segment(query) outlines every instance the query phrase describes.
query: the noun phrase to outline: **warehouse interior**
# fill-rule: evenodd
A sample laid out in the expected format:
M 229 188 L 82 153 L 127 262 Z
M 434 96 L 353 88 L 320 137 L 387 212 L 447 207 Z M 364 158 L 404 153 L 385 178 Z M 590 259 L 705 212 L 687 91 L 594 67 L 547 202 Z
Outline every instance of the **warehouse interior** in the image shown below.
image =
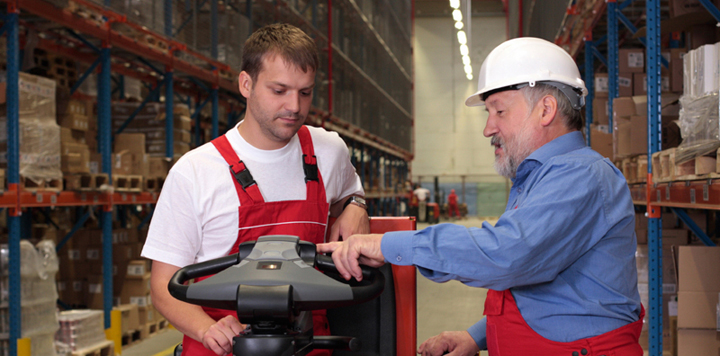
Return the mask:
M 720 2 L 712 0 L 178 0 L 149 1 L 113 0 L 2 0 L 0 6 L 0 234 L 0 356 L 47 356 L 176 355 L 183 336 L 154 306 L 150 296 L 151 260 L 140 256 L 168 174 L 181 157 L 234 129 L 245 118 L 248 100 L 237 90 L 244 44 L 250 34 L 269 24 L 286 23 L 301 29 L 316 43 L 319 57 L 311 106 L 304 124 L 337 133 L 347 147 L 348 156 L 364 192 L 364 203 L 373 233 L 407 230 L 429 231 L 445 223 L 486 230 L 501 222 L 513 198 L 513 180 L 496 172 L 497 147 L 483 134 L 491 117 L 486 107 L 466 107 L 465 100 L 479 90 L 482 64 L 495 48 L 509 40 L 534 36 L 556 44 L 572 58 L 585 88 L 582 135 L 587 145 L 606 159 L 626 182 L 634 219 L 634 255 L 638 294 L 644 310 L 638 342 L 646 356 L 714 355 L 720 353 L 720 250 L 720 182 L 720 122 L 718 98 L 720 87 Z M 468 330 L 483 317 L 488 290 L 459 282 L 435 283 L 412 266 L 401 266 L 390 299 L 397 316 L 393 319 L 392 355 L 412 355 L 428 339 L 443 332 Z M 373 340 L 358 355 L 386 355 Z M 411 292 L 402 301 L 402 286 Z

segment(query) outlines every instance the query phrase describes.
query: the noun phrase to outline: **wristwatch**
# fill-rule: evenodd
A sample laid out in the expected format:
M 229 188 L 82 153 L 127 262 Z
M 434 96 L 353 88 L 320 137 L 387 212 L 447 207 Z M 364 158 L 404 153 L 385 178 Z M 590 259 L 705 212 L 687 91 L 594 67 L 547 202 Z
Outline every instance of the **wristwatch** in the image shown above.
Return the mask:
M 366 201 L 364 198 L 357 196 L 352 196 L 346 200 L 343 206 L 343 211 L 349 204 L 353 204 L 361 207 L 367 210 L 367 206 Z

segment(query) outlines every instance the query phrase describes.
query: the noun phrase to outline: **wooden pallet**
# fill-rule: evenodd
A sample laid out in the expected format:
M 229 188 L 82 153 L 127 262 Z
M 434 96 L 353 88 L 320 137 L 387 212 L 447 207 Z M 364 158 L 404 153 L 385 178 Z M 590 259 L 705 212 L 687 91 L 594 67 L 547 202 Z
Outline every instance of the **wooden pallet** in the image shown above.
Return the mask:
M 169 326 L 169 322 L 165 319 L 151 323 L 147 323 L 141 327 L 141 338 L 144 339 L 148 337 L 153 336 L 158 333 L 167 330 Z
M 626 179 L 629 184 L 645 183 L 647 179 L 647 166 L 648 162 L 647 155 L 641 155 L 639 156 L 627 157 L 623 159 L 618 163 L 617 162 L 618 167 L 622 172 Z
M 39 183 L 39 184 L 32 180 L 26 177 L 21 176 L 20 179 L 22 188 L 27 191 L 35 192 L 40 191 L 45 191 L 58 192 L 62 191 L 63 187 L 63 183 L 62 179 L 45 180 Z
M 116 174 L 112 176 L 114 190 L 118 192 L 140 192 L 143 187 L 143 176 L 139 175 L 118 175 Z
M 702 156 L 680 164 L 676 163 L 675 159 L 676 147 L 671 149 L 660 151 L 652 155 L 652 161 L 653 183 L 660 183 L 674 181 L 685 181 L 711 179 L 720 177 L 718 169 L 716 156 Z
M 160 191 L 164 182 L 164 178 L 162 177 L 146 177 L 144 180 L 143 189 L 144 191 L 153 192 Z
M 137 330 L 130 330 L 122 334 L 121 338 L 121 342 L 122 348 L 126 348 L 127 347 L 135 344 L 143 340 L 142 333 L 142 328 L 141 328 Z
M 108 174 L 104 173 L 95 174 L 85 173 L 77 173 L 64 176 L 65 190 L 78 191 L 98 191 L 108 186 L 109 181 Z
M 115 356 L 114 347 L 114 342 L 110 340 L 106 340 L 97 344 L 96 345 L 72 352 L 72 356 Z

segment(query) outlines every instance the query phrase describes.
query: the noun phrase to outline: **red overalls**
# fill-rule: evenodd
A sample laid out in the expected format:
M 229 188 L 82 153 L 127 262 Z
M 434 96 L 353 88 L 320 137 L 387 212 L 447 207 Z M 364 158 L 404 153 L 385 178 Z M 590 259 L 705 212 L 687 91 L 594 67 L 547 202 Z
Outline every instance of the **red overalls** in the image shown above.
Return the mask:
M 546 339 L 530 328 L 521 315 L 510 290 L 501 291 L 489 290 L 485 304 L 484 313 L 487 317 L 487 327 L 486 331 L 488 351 L 490 356 L 518 356 L 522 355 L 545 356 L 643 356 L 643 351 L 638 341 L 641 332 L 644 309 L 641 309 L 639 320 L 609 332 L 593 337 L 570 342 L 557 342 Z
M 302 126 L 298 132 L 303 155 L 303 163 L 307 192 L 306 200 L 265 202 L 251 175 L 224 135 L 217 138 L 212 142 L 230 166 L 231 174 L 240 201 L 239 212 L 239 230 L 237 239 L 229 253 L 237 253 L 239 244 L 248 241 L 253 241 L 264 235 L 293 235 L 317 244 L 323 242 L 326 228 L 329 208 L 321 175 L 318 169 L 311 136 L 307 127 Z M 215 356 L 214 352 L 204 347 L 201 343 L 185 335 L 183 342 L 183 356 Z M 314 335 L 330 335 L 325 310 L 313 311 Z M 236 315 L 236 312 L 203 307 L 204 311 L 214 319 L 218 320 L 228 315 Z M 328 350 L 317 350 L 308 354 L 314 356 L 328 356 L 332 353 Z

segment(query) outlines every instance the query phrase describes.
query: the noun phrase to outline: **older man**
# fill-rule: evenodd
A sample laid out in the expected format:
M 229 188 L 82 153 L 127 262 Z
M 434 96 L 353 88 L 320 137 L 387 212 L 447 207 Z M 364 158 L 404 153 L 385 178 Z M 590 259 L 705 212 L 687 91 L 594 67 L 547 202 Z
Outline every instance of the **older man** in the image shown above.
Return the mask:
M 583 125 L 581 111 L 587 91 L 573 60 L 563 49 L 547 41 L 533 38 L 519 38 L 504 42 L 489 53 L 480 70 L 478 91 L 465 101 L 468 106 L 485 106 L 489 116 L 483 133 L 495 148 L 495 168 L 502 175 L 511 179 L 513 184 L 505 212 L 494 226 L 485 223 L 481 229 L 444 224 L 418 231 L 388 233 L 384 235 L 356 235 L 341 243 L 319 245 L 320 252 L 333 252 L 333 259 L 344 278 L 361 278 L 358 263 L 376 266 L 386 262 L 402 265 L 415 265 L 424 276 L 437 282 L 454 279 L 470 285 L 489 289 L 482 320 L 465 331 L 444 332 L 425 341 L 417 351 L 423 355 L 472 355 L 487 348 L 491 355 L 565 355 L 570 356 L 643 355 L 638 340 L 641 329 L 643 312 L 637 288 L 633 205 L 625 179 L 612 163 L 586 146 L 580 131 Z

